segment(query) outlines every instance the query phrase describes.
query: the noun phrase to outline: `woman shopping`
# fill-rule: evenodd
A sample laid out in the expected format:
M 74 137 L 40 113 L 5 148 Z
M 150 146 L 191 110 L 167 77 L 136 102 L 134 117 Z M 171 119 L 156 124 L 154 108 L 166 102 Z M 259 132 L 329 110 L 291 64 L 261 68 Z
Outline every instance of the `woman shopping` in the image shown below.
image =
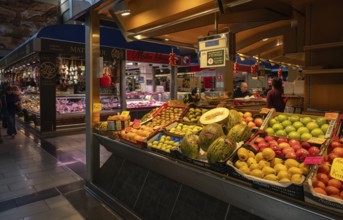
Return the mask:
M 270 108 L 276 108 L 274 109 L 278 112 L 284 112 L 285 107 L 286 103 L 283 97 L 283 93 L 282 80 L 279 78 L 274 78 L 272 82 L 272 88 L 267 94 L 267 107 Z

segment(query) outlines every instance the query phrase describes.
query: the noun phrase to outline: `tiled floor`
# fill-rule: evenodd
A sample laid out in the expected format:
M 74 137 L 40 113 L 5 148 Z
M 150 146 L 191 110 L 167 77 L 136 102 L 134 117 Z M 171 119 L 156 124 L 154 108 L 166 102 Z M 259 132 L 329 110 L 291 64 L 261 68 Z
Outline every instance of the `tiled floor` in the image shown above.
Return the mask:
M 51 144 L 46 145 L 46 141 L 37 139 L 32 134 L 27 134 L 24 130 L 20 130 L 14 140 L 7 136 L 3 136 L 3 143 L 0 143 L 0 219 L 50 219 L 68 219 L 72 220 L 83 219 L 95 219 L 99 216 L 103 219 L 121 219 L 110 211 L 102 204 L 86 193 L 84 189 L 84 183 L 82 179 L 85 173 L 85 135 L 76 135 L 60 137 L 51 139 Z M 102 151 L 102 160 L 105 161 L 109 155 L 106 151 Z M 46 152 L 46 148 L 53 152 Z M 2 129 L 2 135 L 6 131 Z M 72 170 L 82 171 L 79 173 Z

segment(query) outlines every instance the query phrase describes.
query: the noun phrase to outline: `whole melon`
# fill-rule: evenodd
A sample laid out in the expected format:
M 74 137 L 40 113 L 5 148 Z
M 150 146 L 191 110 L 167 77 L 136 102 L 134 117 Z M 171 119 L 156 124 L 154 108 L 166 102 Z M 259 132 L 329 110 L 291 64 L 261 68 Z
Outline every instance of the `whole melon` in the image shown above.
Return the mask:
M 199 143 L 199 138 L 197 135 L 191 134 L 187 134 L 182 140 L 180 145 L 181 153 L 185 156 L 190 158 L 193 159 L 197 158 L 198 154 L 200 149 L 199 148 L 198 141 Z
M 233 126 L 230 130 L 227 136 L 231 141 L 238 142 L 245 141 L 249 139 L 252 133 L 248 126 L 245 124 L 238 124 L 234 126 Z
M 221 125 L 217 124 L 218 123 L 214 123 L 212 124 L 206 125 L 202 130 L 199 135 L 199 145 L 202 150 L 207 151 L 208 147 L 219 137 L 224 135 L 224 133 Z
M 208 162 L 213 164 L 214 163 L 225 160 L 226 159 L 233 153 L 236 148 L 236 143 L 231 141 L 228 137 L 224 135 L 216 139 L 209 147 L 207 152 L 207 156 Z
M 243 123 L 242 122 L 242 118 L 240 114 L 235 110 L 230 110 L 228 118 L 226 125 L 227 131 L 230 131 L 231 128 L 237 124 Z

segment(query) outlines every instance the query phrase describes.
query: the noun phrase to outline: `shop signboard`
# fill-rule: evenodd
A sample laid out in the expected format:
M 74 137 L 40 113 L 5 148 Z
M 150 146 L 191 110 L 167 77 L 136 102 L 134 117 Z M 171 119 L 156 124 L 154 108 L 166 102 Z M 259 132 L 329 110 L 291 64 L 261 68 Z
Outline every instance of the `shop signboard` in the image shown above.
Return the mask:
M 4 67 L 9 65 L 17 61 L 22 58 L 27 56 L 35 52 L 35 41 L 37 40 L 31 40 L 29 41 L 17 49 L 12 52 L 7 56 L 0 61 L 0 67 Z
M 226 34 L 222 34 L 218 35 L 214 35 L 199 39 L 200 61 L 200 67 L 202 68 L 215 67 L 221 67 L 226 65 L 227 47 L 227 39 Z

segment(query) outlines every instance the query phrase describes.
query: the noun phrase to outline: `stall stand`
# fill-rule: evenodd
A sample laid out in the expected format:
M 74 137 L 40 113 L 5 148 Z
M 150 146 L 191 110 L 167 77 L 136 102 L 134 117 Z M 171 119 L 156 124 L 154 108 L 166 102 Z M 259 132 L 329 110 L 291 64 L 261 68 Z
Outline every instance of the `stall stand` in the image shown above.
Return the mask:
M 85 93 L 86 85 L 86 76 L 84 36 L 85 28 L 81 25 L 55 25 L 44 28 L 0 61 L 0 67 L 4 81 L 20 86 L 23 91 L 22 99 L 23 103 L 23 115 L 19 120 L 41 134 L 50 135 L 55 135 L 61 132 L 74 130 L 79 132 L 84 128 L 86 99 Z M 135 93 L 121 96 L 120 88 L 121 77 L 125 77 L 121 71 L 127 56 L 130 61 L 143 62 L 167 63 L 170 46 L 157 45 L 150 43 L 127 43 L 118 30 L 107 28 L 101 28 L 102 37 L 101 42 L 101 65 L 97 70 L 98 77 L 101 85 L 100 89 L 101 94 L 100 101 L 102 105 L 101 117 L 103 120 L 128 106 L 133 118 L 140 117 L 153 108 L 163 104 L 162 100 L 157 97 L 165 97 L 159 93 L 149 92 Z M 124 49 L 129 48 L 127 55 Z M 56 111 L 48 111 L 48 109 L 56 109 Z M 146 100 L 147 94 L 150 101 Z

